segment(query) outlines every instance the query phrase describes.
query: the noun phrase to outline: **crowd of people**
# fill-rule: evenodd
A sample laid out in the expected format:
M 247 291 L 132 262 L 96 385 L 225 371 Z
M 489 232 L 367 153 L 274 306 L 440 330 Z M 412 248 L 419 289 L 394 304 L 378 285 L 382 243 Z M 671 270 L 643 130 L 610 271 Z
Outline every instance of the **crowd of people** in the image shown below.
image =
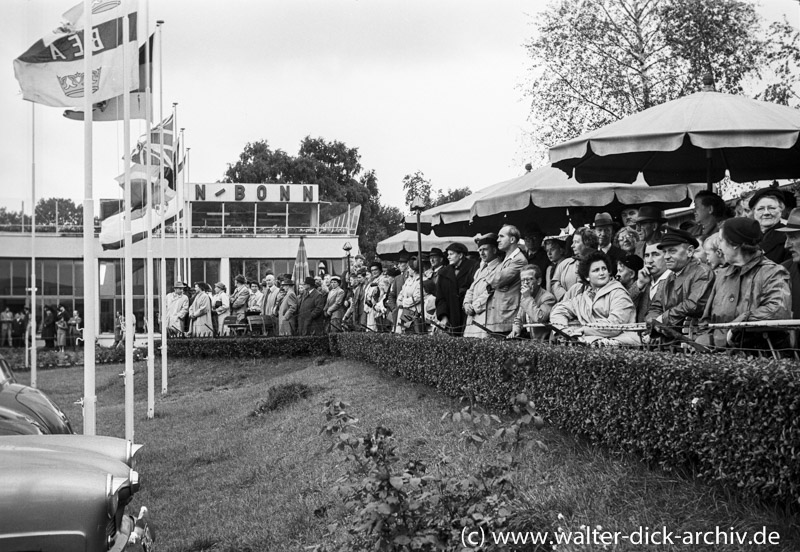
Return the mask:
M 401 256 L 394 264 L 357 256 L 350 272 L 340 277 L 321 273 L 296 283 L 290 274 L 269 274 L 260 282 L 249 282 L 240 274 L 229 294 L 224 283 L 196 283 L 191 303 L 179 281 L 168 300 L 167 325 L 173 332 L 192 335 L 226 335 L 243 326 L 249 316 L 261 317 L 266 335 L 314 335 L 342 331 L 365 331 L 407 333 L 445 332 L 463 337 L 548 338 L 554 328 L 561 337 L 599 346 L 640 345 L 652 335 L 624 326 L 639 322 L 653 327 L 669 328 L 711 347 L 780 348 L 793 346 L 789 332 L 781 328 L 756 332 L 733 329 L 702 331 L 705 323 L 752 322 L 800 318 L 800 212 L 792 195 L 772 186 L 756 191 L 732 213 L 720 196 L 704 190 L 695 197 L 695 221 L 678 228 L 668 226 L 662 212 L 652 205 L 626 208 L 617 222 L 609 213 L 597 213 L 593 223 L 568 234 L 546 236 L 538 229 L 505 225 L 496 232 L 475 237 L 477 254 L 458 242 L 417 255 Z
M 75 349 L 81 336 L 82 319 L 77 310 L 70 313 L 64 305 L 60 304 L 56 306 L 45 305 L 43 309 L 43 317 L 38 325 L 45 348 L 64 352 L 68 348 Z M 27 306 L 14 313 L 7 305 L 0 313 L 0 347 L 23 347 L 26 341 L 31 344 L 31 323 L 30 310 Z

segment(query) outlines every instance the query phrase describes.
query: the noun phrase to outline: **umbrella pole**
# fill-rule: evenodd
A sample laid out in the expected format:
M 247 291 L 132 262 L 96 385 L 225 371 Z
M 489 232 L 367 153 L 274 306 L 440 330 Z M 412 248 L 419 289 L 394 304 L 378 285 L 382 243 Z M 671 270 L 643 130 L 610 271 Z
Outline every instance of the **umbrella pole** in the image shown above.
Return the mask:
M 713 192 L 712 171 L 712 150 L 706 150 L 707 168 L 707 191 Z

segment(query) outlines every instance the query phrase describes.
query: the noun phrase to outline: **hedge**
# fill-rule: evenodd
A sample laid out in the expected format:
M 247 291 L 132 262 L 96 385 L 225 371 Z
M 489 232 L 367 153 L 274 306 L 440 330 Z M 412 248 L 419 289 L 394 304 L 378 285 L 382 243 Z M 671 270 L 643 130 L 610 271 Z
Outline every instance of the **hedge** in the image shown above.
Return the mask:
M 68 349 L 63 353 L 55 350 L 37 349 L 37 369 L 60 368 L 84 365 L 83 347 L 76 350 Z M 95 364 L 113 364 L 125 362 L 125 347 L 107 347 L 97 346 L 95 350 Z M 15 372 L 28 372 L 31 367 L 25 365 L 25 348 L 3 349 L 0 353 Z M 134 361 L 139 361 L 145 359 L 147 355 L 147 349 L 140 347 L 134 349 Z
M 770 500 L 800 502 L 800 366 L 794 362 L 701 355 L 690 356 L 612 348 L 598 349 L 558 346 L 534 342 L 512 342 L 432 336 L 397 336 L 389 334 L 352 333 L 336 335 L 337 346 L 343 357 L 369 362 L 410 380 L 429 385 L 452 397 L 470 395 L 485 406 L 506 409 L 510 397 L 524 392 L 535 401 L 538 411 L 557 427 L 590 439 L 593 443 L 637 455 L 666 468 L 691 467 L 700 478 L 740 489 L 744 496 Z
M 181 338 L 169 339 L 167 343 L 169 357 L 174 358 L 254 358 L 280 356 L 314 356 L 327 355 L 330 351 L 328 336 L 309 336 L 307 337 L 275 337 L 271 338 L 259 337 Z

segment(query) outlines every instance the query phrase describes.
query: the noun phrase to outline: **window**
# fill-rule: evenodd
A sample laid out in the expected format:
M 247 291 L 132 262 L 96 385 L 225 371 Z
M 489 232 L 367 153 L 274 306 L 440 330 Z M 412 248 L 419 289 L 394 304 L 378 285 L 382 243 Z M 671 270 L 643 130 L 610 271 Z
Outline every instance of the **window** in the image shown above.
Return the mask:
M 266 202 L 256 204 L 257 213 L 256 220 L 257 229 L 258 233 L 285 233 L 286 229 L 286 216 L 287 208 L 285 203 Z
M 254 203 L 224 203 L 225 221 L 224 233 L 253 233 L 254 229 L 253 225 L 255 220 Z
M 191 216 L 192 232 L 197 233 L 221 233 L 223 224 L 223 203 L 217 202 L 194 202 L 191 207 Z
M 58 263 L 58 294 L 64 296 L 69 296 L 73 295 L 73 261 L 69 260 L 60 260 Z
M 0 260 L 0 295 L 12 295 L 12 262 L 9 260 Z

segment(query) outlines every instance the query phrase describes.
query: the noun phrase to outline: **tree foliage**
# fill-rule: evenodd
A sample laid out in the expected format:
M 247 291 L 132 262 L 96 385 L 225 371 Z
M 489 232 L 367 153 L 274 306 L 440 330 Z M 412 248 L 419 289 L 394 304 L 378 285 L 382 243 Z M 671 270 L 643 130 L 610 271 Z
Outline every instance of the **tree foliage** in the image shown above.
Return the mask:
M 393 234 L 401 229 L 391 208 L 380 205 L 377 176 L 374 171 L 363 168 L 358 150 L 338 141 L 329 142 L 322 138 L 312 138 L 307 136 L 301 142 L 297 155 L 290 155 L 280 149 L 271 149 L 267 141 L 263 140 L 247 144 L 236 163 L 229 165 L 222 182 L 265 183 L 307 183 L 319 185 L 320 199 L 324 201 L 357 203 L 363 207 L 359 227 L 359 244 L 361 251 L 374 253 L 377 242 L 389 235 L 383 235 L 383 229 L 399 227 Z
M 43 225 L 74 226 L 83 226 L 83 205 L 76 206 L 72 199 L 62 198 L 48 198 L 39 200 L 36 206 L 36 225 Z
M 446 192 L 441 189 L 434 190 L 430 179 L 426 178 L 422 171 L 417 170 L 414 174 L 408 174 L 403 177 L 402 184 L 405 194 L 406 205 L 410 206 L 414 199 L 418 197 L 422 200 L 425 209 L 456 201 L 472 193 L 470 189 L 466 187 L 451 189 L 448 188 Z M 434 191 L 437 193 L 434 198 Z
M 796 68 L 798 50 L 797 34 L 788 25 L 774 24 L 766 34 L 752 2 L 745 0 L 556 0 L 541 14 L 534 37 L 526 46 L 531 62 L 530 78 L 524 92 L 531 98 L 531 117 L 536 141 L 549 146 L 602 126 L 636 112 L 702 89 L 704 74 L 711 72 L 718 91 L 742 94 L 744 81 L 769 71 L 781 84 L 755 91 L 761 98 L 788 101 L 787 85 L 793 77 L 791 67 L 780 65 L 791 57 Z
M 436 199 L 433 202 L 433 206 L 437 206 L 457 201 L 473 193 L 468 187 L 463 187 L 461 188 L 449 189 L 445 192 L 442 190 L 438 190 Z

